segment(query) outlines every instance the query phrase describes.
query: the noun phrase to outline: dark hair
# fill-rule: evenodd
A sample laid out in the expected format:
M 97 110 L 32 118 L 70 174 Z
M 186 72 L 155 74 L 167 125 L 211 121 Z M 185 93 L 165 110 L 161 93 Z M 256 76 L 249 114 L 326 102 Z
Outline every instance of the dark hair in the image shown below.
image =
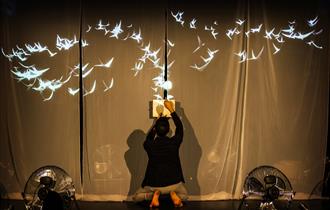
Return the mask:
M 156 132 L 158 136 L 165 136 L 169 131 L 169 127 L 170 127 L 169 125 L 168 118 L 164 117 L 160 117 L 156 122 L 155 126 Z

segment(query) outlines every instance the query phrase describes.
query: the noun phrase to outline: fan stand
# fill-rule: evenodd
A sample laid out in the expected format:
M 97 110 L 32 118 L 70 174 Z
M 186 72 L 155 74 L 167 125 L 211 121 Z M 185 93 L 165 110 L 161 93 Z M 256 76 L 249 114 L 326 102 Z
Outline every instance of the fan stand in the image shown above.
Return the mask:
M 75 194 L 72 198 L 75 206 L 76 208 L 76 210 L 80 210 L 78 203 L 76 199 Z M 72 203 L 70 208 L 71 210 L 72 208 Z

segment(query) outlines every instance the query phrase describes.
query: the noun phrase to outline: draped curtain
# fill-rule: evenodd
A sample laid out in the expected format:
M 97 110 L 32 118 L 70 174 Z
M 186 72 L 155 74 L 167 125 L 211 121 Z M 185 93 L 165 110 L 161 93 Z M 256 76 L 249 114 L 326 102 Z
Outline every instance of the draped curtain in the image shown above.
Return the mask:
M 174 62 L 170 67 L 168 73 L 174 87 L 168 92 L 176 101 L 176 110 L 184 125 L 184 140 L 179 152 L 187 189 L 192 200 L 232 199 L 240 197 L 246 175 L 255 168 L 262 165 L 274 166 L 286 174 L 299 198 L 307 198 L 317 184 L 323 179 L 328 129 L 329 87 L 329 8 L 326 1 L 222 1 L 179 2 L 167 1 L 160 3 L 149 1 L 110 2 L 68 1 L 52 1 L 47 4 L 41 1 L 2 1 L 0 75 L 1 86 L 0 179 L 1 189 L 12 198 L 19 198 L 31 173 L 41 166 L 56 165 L 64 169 L 73 178 L 79 198 L 86 200 L 130 200 L 133 193 L 140 187 L 147 163 L 147 157 L 142 145 L 146 135 L 153 121 L 150 117 L 150 103 L 161 90 L 153 91 L 155 78 L 161 73 L 160 68 L 155 68 L 156 58 L 141 59 L 147 46 L 155 53 L 160 66 L 164 63 L 165 23 L 167 24 L 167 37 L 169 41 L 168 64 Z M 49 69 L 38 79 L 67 82 L 54 92 L 50 90 L 38 91 L 40 80 L 20 79 L 13 73 L 33 65 L 40 69 Z M 37 42 L 47 46 L 51 52 L 30 53 L 24 61 L 7 56 L 20 49 Z M 79 44 L 75 44 L 69 49 L 59 49 L 58 39 L 79 40 L 80 35 L 86 45 L 79 50 Z M 78 68 L 81 55 L 84 68 L 83 84 L 79 84 Z M 75 89 L 83 87 L 84 98 L 80 102 L 79 93 L 71 95 L 69 89 Z M 283 38 L 283 42 L 267 35 L 272 29 Z M 116 37 L 113 30 L 120 25 L 122 32 Z M 131 36 L 140 32 L 143 39 L 138 41 Z M 173 17 L 181 12 L 184 24 Z M 312 31 L 310 35 L 303 39 L 295 37 Z M 314 26 L 308 25 L 308 20 L 318 20 Z M 294 27 L 294 32 L 290 36 L 289 27 Z M 195 29 L 190 23 L 196 18 Z M 103 66 L 112 59 L 111 66 Z M 195 69 L 206 63 L 206 68 Z M 231 35 L 228 30 L 237 30 Z M 164 14 L 167 8 L 167 20 Z

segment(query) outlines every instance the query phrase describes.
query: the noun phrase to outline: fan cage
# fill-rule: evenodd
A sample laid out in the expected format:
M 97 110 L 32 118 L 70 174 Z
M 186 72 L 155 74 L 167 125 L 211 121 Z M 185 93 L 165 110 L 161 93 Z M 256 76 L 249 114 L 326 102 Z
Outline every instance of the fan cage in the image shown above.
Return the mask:
M 265 191 L 266 187 L 264 181 L 264 177 L 269 176 L 275 176 L 276 178 L 275 186 L 279 189 L 280 192 L 279 199 L 292 200 L 294 196 L 295 192 L 293 191 L 292 186 L 289 180 L 282 171 L 272 166 L 264 165 L 256 168 L 251 171 L 247 176 L 244 183 L 243 190 L 243 197 L 247 198 L 248 197 L 251 199 L 257 199 L 261 197 L 265 196 Z
M 75 192 L 75 188 L 72 179 L 66 171 L 59 167 L 51 165 L 41 167 L 33 172 L 26 183 L 23 194 L 22 195 L 27 209 L 42 209 L 42 202 L 37 195 L 40 188 L 45 187 L 40 182 L 40 178 L 45 176 L 49 176 L 55 181 L 55 185 L 49 189 L 57 193 L 62 197 L 64 201 L 68 201 L 74 199 Z

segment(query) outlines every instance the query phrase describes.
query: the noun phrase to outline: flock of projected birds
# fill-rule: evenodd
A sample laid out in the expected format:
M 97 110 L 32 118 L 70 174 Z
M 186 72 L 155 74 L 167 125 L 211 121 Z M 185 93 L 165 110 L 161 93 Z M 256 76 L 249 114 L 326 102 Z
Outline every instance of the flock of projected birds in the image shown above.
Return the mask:
M 38 42 L 31 44 L 26 44 L 21 47 L 17 45 L 8 52 L 1 48 L 2 53 L 10 62 L 17 61 L 18 65 L 10 69 L 15 79 L 25 85 L 27 88 L 40 93 L 44 101 L 49 101 L 54 97 L 54 93 L 70 81 L 72 77 L 79 77 L 80 67 L 80 63 L 71 68 L 69 74 L 58 79 L 44 79 L 43 76 L 51 68 L 41 69 L 37 68 L 36 65 L 27 65 L 26 63 L 31 55 L 38 53 L 48 53 L 49 57 L 53 57 L 62 51 L 69 50 L 76 45 L 80 45 L 75 35 L 72 39 L 62 37 L 57 34 L 56 43 L 56 49 L 51 49 L 47 46 Z M 172 83 L 169 79 L 170 74 L 170 70 L 175 61 L 171 61 L 167 66 L 168 72 L 168 81 L 164 80 L 165 63 L 161 63 L 161 59 L 159 55 L 161 48 L 156 49 L 152 49 L 150 42 L 144 42 L 140 29 L 135 29 L 132 24 L 123 26 L 121 19 L 115 26 L 111 27 L 109 23 L 100 20 L 95 26 L 88 25 L 85 32 L 90 33 L 94 31 L 102 32 L 105 36 L 123 41 L 132 40 L 138 44 L 138 47 L 141 51 L 141 56 L 137 58 L 135 63 L 131 69 L 135 73 L 132 75 L 136 76 L 143 70 L 146 63 L 151 64 L 155 69 L 159 70 L 159 74 L 152 81 L 154 85 L 152 88 L 155 99 L 162 99 L 161 92 L 165 89 L 169 91 L 172 87 Z M 269 29 L 263 29 L 263 24 L 258 25 L 246 31 L 242 30 L 245 23 L 245 19 L 236 19 L 233 28 L 227 29 L 225 34 L 229 40 L 233 40 L 234 36 L 242 35 L 248 38 L 253 34 L 262 34 L 265 39 L 272 40 L 273 54 L 279 53 L 286 39 L 291 39 L 300 40 L 309 45 L 318 49 L 324 48 L 315 42 L 314 38 L 321 33 L 323 29 L 315 30 L 319 19 L 317 16 L 313 19 L 307 20 L 306 24 L 311 29 L 307 32 L 296 31 L 296 25 L 295 21 L 289 22 L 286 28 L 275 31 L 275 28 Z M 210 38 L 216 39 L 221 35 L 217 28 L 219 28 L 217 21 L 203 27 L 198 25 L 198 21 L 195 17 L 188 22 L 184 20 L 183 12 L 170 12 L 175 22 L 183 27 L 188 27 L 192 30 L 203 30 L 210 33 Z M 218 53 L 219 49 L 209 49 L 197 34 L 197 44 L 192 53 L 196 53 L 201 51 L 208 55 L 206 57 L 200 56 L 201 62 L 192 64 L 190 68 L 197 71 L 204 71 Z M 81 67 L 82 73 L 82 78 L 88 77 L 95 69 L 100 68 L 110 69 L 115 58 L 111 57 L 106 61 L 91 66 L 88 62 Z M 256 52 L 252 50 L 249 52 L 242 50 L 234 53 L 239 63 L 260 59 L 264 49 L 264 46 Z M 95 79 L 92 86 L 88 88 L 83 87 L 83 97 L 95 92 L 98 84 Z M 114 85 L 114 78 L 108 81 L 103 80 L 101 86 L 104 92 L 109 91 Z M 176 46 L 174 42 L 167 40 L 166 42 L 168 51 L 167 56 L 169 57 L 172 49 Z M 76 95 L 79 91 L 79 87 L 67 87 L 67 92 L 72 95 Z M 90 46 L 87 40 L 81 40 L 82 47 Z M 173 99 L 173 95 L 168 95 L 166 99 Z

